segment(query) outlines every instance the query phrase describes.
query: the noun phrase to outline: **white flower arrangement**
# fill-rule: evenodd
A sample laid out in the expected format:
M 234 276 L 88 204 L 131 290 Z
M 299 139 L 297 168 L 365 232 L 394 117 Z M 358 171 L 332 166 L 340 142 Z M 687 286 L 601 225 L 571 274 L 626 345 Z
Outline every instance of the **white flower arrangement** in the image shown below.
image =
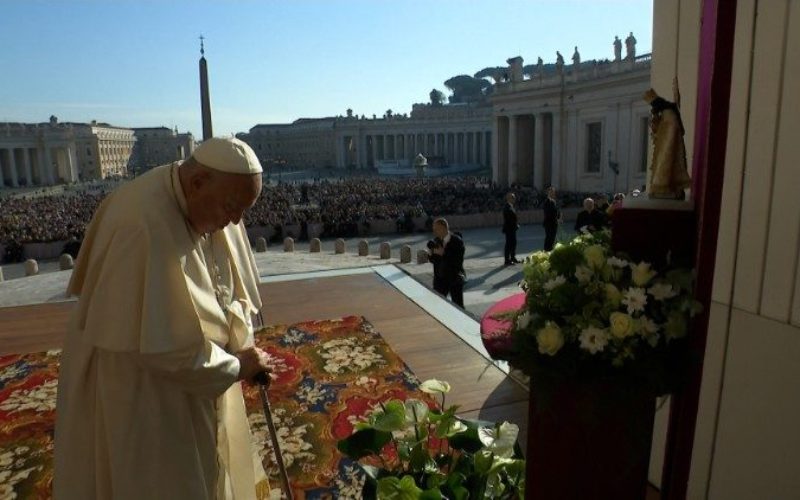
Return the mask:
M 671 355 L 673 342 L 688 334 L 689 319 L 702 308 L 692 295 L 693 273 L 687 269 L 654 269 L 650 263 L 632 261 L 627 256 L 615 254 L 611 249 L 609 231 L 579 236 L 567 244 L 558 244 L 552 252 L 536 252 L 526 259 L 522 287 L 527 293 L 526 305 L 517 313 L 512 329 L 518 349 L 510 359 L 531 375 L 542 369 L 575 369 L 583 360 L 596 366 L 623 367 L 642 359 L 650 361 Z

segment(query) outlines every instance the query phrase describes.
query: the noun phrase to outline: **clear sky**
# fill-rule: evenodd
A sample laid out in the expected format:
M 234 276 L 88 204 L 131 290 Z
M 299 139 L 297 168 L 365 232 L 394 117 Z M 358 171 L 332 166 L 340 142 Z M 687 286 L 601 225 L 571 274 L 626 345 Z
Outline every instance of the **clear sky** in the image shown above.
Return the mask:
M 650 53 L 652 40 L 652 0 L 288 0 L 170 1 L 142 0 L 70 1 L 0 0 L 0 121 L 43 122 L 53 113 L 62 121 L 100 121 L 122 126 L 169 126 L 201 136 L 198 69 L 199 35 L 205 34 L 215 136 L 244 131 L 258 123 L 288 122 L 301 117 L 343 115 L 349 106 L 357 114 L 410 113 L 412 103 L 425 102 L 432 87 L 448 93 L 442 82 L 455 75 L 472 74 L 488 66 L 503 66 L 509 57 L 521 55 L 529 65 L 539 56 L 551 63 L 559 49 L 568 63 L 577 44 L 583 60 L 613 57 L 612 42 L 615 34 L 623 40 L 631 30 L 638 40 L 637 53 Z

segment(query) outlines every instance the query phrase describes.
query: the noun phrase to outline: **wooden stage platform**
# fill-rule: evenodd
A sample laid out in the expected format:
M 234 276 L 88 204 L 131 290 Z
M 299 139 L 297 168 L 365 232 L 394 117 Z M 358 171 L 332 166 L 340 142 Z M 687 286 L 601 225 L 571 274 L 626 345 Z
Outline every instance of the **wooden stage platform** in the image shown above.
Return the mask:
M 448 404 L 459 404 L 461 416 L 496 421 L 507 420 L 519 425 L 521 430 L 520 442 L 527 440 L 527 391 L 380 275 L 374 272 L 356 274 L 283 281 L 273 280 L 260 286 L 264 306 L 263 315 L 266 324 L 290 324 L 307 320 L 337 318 L 350 315 L 364 316 L 377 330 L 420 379 L 435 378 L 448 381 L 453 387 L 447 398 Z M 4 308 L 0 308 L 0 354 L 36 352 L 60 347 L 74 302 L 63 302 Z M 442 300 L 432 294 L 430 300 Z

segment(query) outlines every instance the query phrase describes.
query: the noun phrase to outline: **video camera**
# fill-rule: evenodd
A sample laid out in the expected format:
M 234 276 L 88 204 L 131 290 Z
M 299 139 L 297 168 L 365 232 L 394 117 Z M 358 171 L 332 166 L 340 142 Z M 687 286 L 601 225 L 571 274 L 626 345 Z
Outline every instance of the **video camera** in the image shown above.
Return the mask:
M 427 242 L 427 247 L 429 250 L 433 250 L 437 248 L 439 248 L 443 246 L 443 242 L 441 239 L 437 237 Z

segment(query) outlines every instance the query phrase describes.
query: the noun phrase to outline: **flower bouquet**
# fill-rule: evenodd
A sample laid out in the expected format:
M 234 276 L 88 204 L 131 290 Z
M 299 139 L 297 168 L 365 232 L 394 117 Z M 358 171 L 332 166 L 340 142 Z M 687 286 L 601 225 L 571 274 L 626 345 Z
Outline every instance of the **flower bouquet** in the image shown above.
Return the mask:
M 648 262 L 635 262 L 611 249 L 609 231 L 581 235 L 566 244 L 558 244 L 550 253 L 538 252 L 526 258 L 522 286 L 526 293 L 526 303 L 512 318 L 513 348 L 508 360 L 531 377 L 527 473 L 529 498 L 644 498 L 655 409 L 655 397 L 672 391 L 678 385 L 687 357 L 686 341 L 690 318 L 701 309 L 692 296 L 693 274 L 689 269 L 670 268 L 656 269 Z M 568 471 L 582 471 L 584 481 L 571 481 Z
M 524 267 L 524 280 L 521 285 L 526 292 L 526 304 L 515 316 L 512 329 L 515 347 L 511 362 L 540 382 L 556 382 L 560 379 L 593 379 L 618 376 L 632 377 L 647 385 L 656 394 L 668 393 L 676 384 L 674 366 L 682 356 L 681 341 L 687 336 L 689 319 L 702 308 L 692 295 L 693 273 L 688 269 L 654 269 L 648 262 L 633 262 L 622 254 L 615 254 L 611 249 L 609 231 L 577 236 L 568 244 L 559 244 L 550 252 L 537 252 L 527 258 Z
M 366 475 L 363 493 L 364 499 L 484 499 L 524 499 L 525 462 L 517 442 L 519 427 L 510 423 L 495 424 L 456 417 L 457 405 L 441 410 L 415 398 L 404 401 L 392 400 L 381 404 L 381 408 L 370 415 L 367 421 L 356 424 L 353 435 L 338 442 L 338 449 L 345 455 L 355 460 L 363 460 L 360 464 Z M 421 384 L 421 390 L 427 393 L 441 395 L 441 408 L 444 408 L 445 395 L 450 389 L 449 383 L 437 380 L 429 380 Z

